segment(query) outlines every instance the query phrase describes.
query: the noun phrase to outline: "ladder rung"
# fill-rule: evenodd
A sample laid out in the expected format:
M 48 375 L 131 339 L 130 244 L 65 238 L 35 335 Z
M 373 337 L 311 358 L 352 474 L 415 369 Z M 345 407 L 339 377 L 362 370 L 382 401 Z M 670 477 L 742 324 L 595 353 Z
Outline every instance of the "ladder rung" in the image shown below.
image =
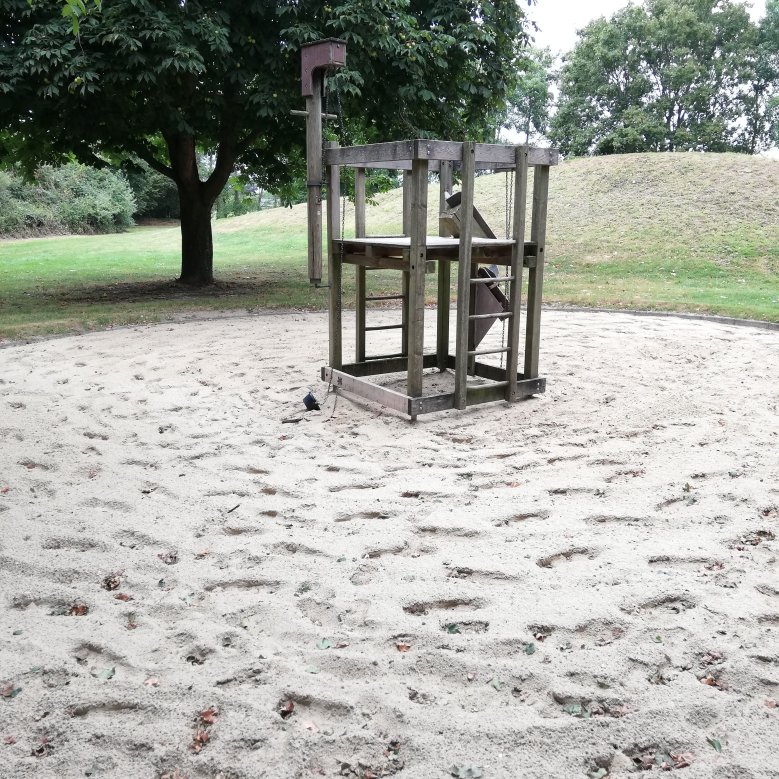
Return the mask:
M 499 318 L 510 318 L 514 315 L 510 312 L 498 312 L 500 313 L 480 314 L 469 315 L 469 320 L 477 320 Z
M 365 301 L 373 301 L 396 300 L 403 300 L 405 296 L 401 294 L 399 295 L 386 295 L 370 296 L 366 296 Z
M 515 277 L 511 276 L 506 276 L 504 277 L 495 277 L 485 278 L 481 277 L 477 278 L 471 278 L 470 281 L 471 284 L 487 284 L 491 282 L 496 283 L 506 282 L 515 280 Z
M 507 353 L 511 350 L 508 347 L 504 348 L 478 351 L 476 350 L 468 351 L 468 356 L 477 356 L 494 354 L 503 353 Z
M 366 332 L 373 331 L 391 330 L 395 329 L 399 329 L 403 328 L 404 324 L 397 324 L 393 325 L 373 326 L 364 327 Z

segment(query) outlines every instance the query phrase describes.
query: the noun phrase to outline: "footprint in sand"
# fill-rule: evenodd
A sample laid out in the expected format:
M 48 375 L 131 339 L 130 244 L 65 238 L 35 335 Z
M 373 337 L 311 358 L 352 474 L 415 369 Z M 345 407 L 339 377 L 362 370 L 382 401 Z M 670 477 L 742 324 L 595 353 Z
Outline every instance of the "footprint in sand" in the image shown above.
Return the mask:
M 432 611 L 447 611 L 452 612 L 477 610 L 483 608 L 486 602 L 481 599 L 477 598 L 452 598 L 427 601 L 421 601 L 415 602 L 403 607 L 403 611 L 409 614 L 417 616 L 423 616 Z
M 535 562 L 539 567 L 552 568 L 562 564 L 569 563 L 579 559 L 593 560 L 598 556 L 598 552 L 586 547 L 575 547 L 539 559 Z

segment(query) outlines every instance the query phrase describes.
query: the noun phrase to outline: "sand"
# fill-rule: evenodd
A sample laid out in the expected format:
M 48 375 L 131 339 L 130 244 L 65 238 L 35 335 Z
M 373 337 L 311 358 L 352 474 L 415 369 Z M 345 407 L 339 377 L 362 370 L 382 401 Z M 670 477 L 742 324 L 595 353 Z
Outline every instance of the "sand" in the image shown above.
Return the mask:
M 510 406 L 502 403 L 422 417 L 416 424 L 377 406 L 326 393 L 317 373 L 326 355 L 326 319 L 320 314 L 267 315 L 138 327 L 0 349 L 0 776 L 5 777 L 411 777 L 619 777 L 638 772 L 719 778 L 779 777 L 779 413 L 779 332 L 676 319 L 549 311 L 544 314 L 541 364 L 548 381 L 547 394 Z M 322 412 L 300 413 L 309 388 L 323 401 Z

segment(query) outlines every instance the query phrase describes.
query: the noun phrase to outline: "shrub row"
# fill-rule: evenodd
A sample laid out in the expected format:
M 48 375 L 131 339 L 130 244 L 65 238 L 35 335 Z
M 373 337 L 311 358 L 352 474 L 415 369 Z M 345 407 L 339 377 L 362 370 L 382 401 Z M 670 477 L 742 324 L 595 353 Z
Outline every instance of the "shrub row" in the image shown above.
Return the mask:
M 133 192 L 124 176 L 115 170 L 94 168 L 76 163 L 71 163 L 60 167 L 44 166 L 37 170 L 33 181 L 28 181 L 12 169 L 0 170 L 0 235 L 17 237 L 52 234 L 113 232 L 122 230 L 132 225 L 135 202 Z

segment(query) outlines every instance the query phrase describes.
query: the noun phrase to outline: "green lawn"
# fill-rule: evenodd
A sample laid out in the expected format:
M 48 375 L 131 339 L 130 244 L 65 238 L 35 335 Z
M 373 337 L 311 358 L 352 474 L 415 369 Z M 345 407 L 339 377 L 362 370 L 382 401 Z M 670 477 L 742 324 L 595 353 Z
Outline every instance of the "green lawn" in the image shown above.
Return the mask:
M 574 160 L 554 169 L 551 182 L 545 302 L 557 304 L 698 312 L 779 322 L 779 163 L 736 155 L 678 155 L 662 154 Z M 215 222 L 214 232 L 217 284 L 207 290 L 191 291 L 173 283 L 179 267 L 180 234 L 177 227 L 140 227 L 123 234 L 0 242 L 0 338 L 9 339 L 159 320 L 187 312 L 259 309 L 315 309 L 327 307 L 327 290 L 310 288 L 306 268 L 305 207 L 298 206 Z M 503 224 L 504 176 L 496 175 L 477 179 L 477 203 L 498 234 Z M 385 234 L 398 231 L 400 196 L 396 190 L 381 197 L 368 214 L 368 232 Z M 397 291 L 397 273 L 372 273 L 377 292 Z M 344 288 L 345 305 L 353 301 L 353 274 L 347 271 Z M 436 232 L 434 209 L 430 209 L 430 231 Z M 432 278 L 429 297 L 435 297 Z

